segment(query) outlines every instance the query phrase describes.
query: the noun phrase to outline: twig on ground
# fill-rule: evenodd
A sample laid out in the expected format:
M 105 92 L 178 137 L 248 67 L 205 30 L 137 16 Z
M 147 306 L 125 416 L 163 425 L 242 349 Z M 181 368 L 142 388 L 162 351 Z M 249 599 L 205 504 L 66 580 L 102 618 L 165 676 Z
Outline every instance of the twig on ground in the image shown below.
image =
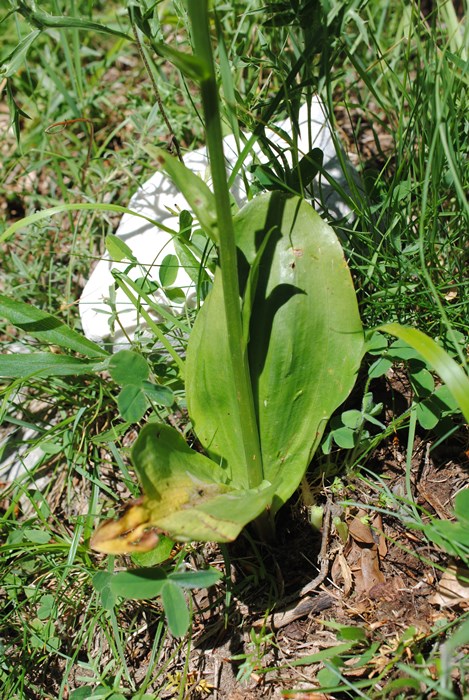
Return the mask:
M 327 500 L 324 510 L 323 524 L 321 546 L 318 559 L 320 563 L 320 568 L 317 576 L 296 593 L 289 596 L 282 601 L 283 606 L 299 600 L 297 603 L 269 616 L 267 623 L 276 629 L 286 626 L 296 619 L 303 617 L 313 612 L 317 612 L 329 608 L 333 603 L 333 598 L 327 594 L 323 594 L 314 598 L 303 600 L 303 597 L 316 590 L 323 582 L 328 574 L 329 566 L 329 561 L 327 551 L 329 539 L 331 519 L 331 512 L 332 504 L 330 500 Z M 263 617 L 261 620 L 256 620 L 253 624 L 254 628 L 264 625 L 266 622 Z

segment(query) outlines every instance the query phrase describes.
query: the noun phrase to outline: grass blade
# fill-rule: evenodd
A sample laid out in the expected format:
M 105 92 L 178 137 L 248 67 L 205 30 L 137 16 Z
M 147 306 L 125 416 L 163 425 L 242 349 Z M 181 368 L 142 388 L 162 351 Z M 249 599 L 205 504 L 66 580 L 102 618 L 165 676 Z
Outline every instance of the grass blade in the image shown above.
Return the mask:
M 466 420 L 469 421 L 469 378 L 467 372 L 450 357 L 447 352 L 434 341 L 422 332 L 414 328 L 405 327 L 395 323 L 381 325 L 378 330 L 388 333 L 406 342 L 419 352 L 422 356 L 434 369 L 447 386 L 461 410 Z

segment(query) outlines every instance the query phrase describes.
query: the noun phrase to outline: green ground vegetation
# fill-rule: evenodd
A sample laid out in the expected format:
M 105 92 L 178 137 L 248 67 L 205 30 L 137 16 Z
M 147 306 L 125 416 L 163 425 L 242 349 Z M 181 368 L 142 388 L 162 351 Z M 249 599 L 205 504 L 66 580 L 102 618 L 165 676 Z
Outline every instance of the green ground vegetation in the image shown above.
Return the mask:
M 250 194 L 275 186 L 290 186 L 289 175 L 261 128 L 293 113 L 312 93 L 320 95 L 344 156 L 355 170 L 343 195 L 354 214 L 353 221 L 329 221 L 340 237 L 354 280 L 363 325 L 368 329 L 395 322 L 418 327 L 441 345 L 467 372 L 468 146 L 467 3 L 372 0 L 312 0 L 272 3 L 259 0 L 214 1 L 211 25 L 224 130 L 242 138 L 243 131 L 259 135 L 271 170 L 256 173 Z M 90 551 L 89 541 L 100 518 L 117 513 L 123 500 L 140 496 L 129 461 L 129 445 L 147 420 L 169 421 L 190 437 L 185 392 L 177 361 L 146 340 L 136 340 L 133 349 L 147 360 L 165 393 L 145 398 L 145 418 L 134 419 L 117 401 L 123 385 L 108 372 L 42 377 L 33 373 L 0 380 L 3 458 L 10 450 L 33 456 L 23 477 L 3 484 L 0 555 L 0 683 L 4 698 L 115 698 L 149 699 L 208 695 L 210 689 L 193 681 L 188 669 L 193 619 L 178 595 L 196 584 L 176 579 L 185 565 L 204 561 L 195 544 L 179 545 L 169 559 L 171 541 L 157 561 L 147 554 L 105 558 Z M 20 304 L 31 304 L 81 333 L 77 301 L 94 262 L 104 253 L 106 236 L 115 231 L 120 215 L 112 205 L 126 206 L 135 189 L 158 167 L 147 146 L 166 148 L 177 142 L 183 154 L 204 142 L 203 112 L 197 86 L 169 60 L 163 46 L 191 52 L 189 21 L 184 1 L 95 2 L 54 0 L 39 3 L 10 1 L 1 9 L 0 102 L 0 293 Z M 394 341 L 376 335 L 349 404 L 334 414 L 308 476 L 316 496 L 321 482 L 331 487 L 351 476 L 376 490 L 379 507 L 420 533 L 447 558 L 469 567 L 465 491 L 453 505 L 457 517 L 452 522 L 422 511 L 412 489 L 411 456 L 423 440 L 429 451 L 450 441 L 466 450 L 461 412 L 421 356 L 401 341 Z M 469 642 L 469 619 L 446 616 L 423 634 L 411 628 L 398 640 L 374 683 L 346 676 L 344 663 L 373 664 L 381 650 L 360 628 L 336 624 L 337 644 L 333 652 L 296 660 L 291 667 L 323 663 L 317 682 L 337 697 L 456 698 L 469 691 L 462 648 Z M 157 598 L 142 602 L 127 600 L 120 583 L 111 583 L 110 574 L 126 565 L 148 567 L 165 560 L 164 611 Z M 375 450 L 399 434 L 406 445 L 405 491 L 398 495 L 372 471 Z M 2 353 L 57 348 L 53 339 L 21 331 L 10 316 L 1 328 Z M 240 664 L 240 683 L 262 668 L 264 654 L 276 644 L 273 634 L 253 631 Z M 373 387 L 393 367 L 408 377 L 408 404 L 385 406 Z M 158 331 L 177 338 L 181 358 L 197 313 L 192 310 L 182 317 L 184 334 L 165 320 Z M 275 590 L 275 576 L 256 554 L 246 586 L 265 581 Z M 145 631 L 149 640 L 141 657 L 129 654 L 129 643 Z M 223 546 L 216 565 L 225 576 L 235 555 Z M 23 218 L 55 207 L 63 211 L 9 229 Z M 227 610 L 235 590 L 228 584 L 222 598 Z M 260 546 L 249 532 L 245 535 L 254 554 Z

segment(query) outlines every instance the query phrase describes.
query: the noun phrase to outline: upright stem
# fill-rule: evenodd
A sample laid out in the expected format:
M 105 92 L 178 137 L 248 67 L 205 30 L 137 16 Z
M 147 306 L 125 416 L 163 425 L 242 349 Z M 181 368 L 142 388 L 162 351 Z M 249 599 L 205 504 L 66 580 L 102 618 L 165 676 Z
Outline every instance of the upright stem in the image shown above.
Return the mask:
M 134 9 L 131 4 L 129 7 L 129 13 L 132 29 L 139 54 L 144 65 L 148 76 L 152 85 L 153 89 L 159 109 L 168 130 L 171 141 L 169 150 L 170 152 L 174 150 L 180 162 L 183 162 L 180 146 L 166 112 L 163 103 L 159 89 L 148 61 L 145 52 L 134 17 Z
M 243 338 L 238 277 L 236 244 L 227 181 L 217 89 L 209 27 L 208 4 L 207 0 L 188 0 L 188 9 L 192 27 L 192 37 L 196 55 L 205 62 L 208 70 L 208 77 L 200 84 L 205 122 L 207 144 L 212 176 L 218 223 L 219 239 L 219 254 L 229 346 L 236 391 L 249 487 L 254 488 L 263 481 L 263 467 L 247 354 L 243 345 Z

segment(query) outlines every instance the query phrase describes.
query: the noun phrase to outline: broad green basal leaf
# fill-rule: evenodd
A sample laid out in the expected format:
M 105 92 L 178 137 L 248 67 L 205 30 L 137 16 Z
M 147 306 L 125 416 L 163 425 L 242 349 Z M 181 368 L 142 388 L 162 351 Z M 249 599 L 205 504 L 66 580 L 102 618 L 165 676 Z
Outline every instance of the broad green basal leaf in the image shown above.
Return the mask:
M 232 490 L 221 482 L 224 478 L 224 472 L 213 461 L 190 448 L 180 434 L 174 429 L 162 424 L 148 424 L 141 432 L 132 451 L 133 462 L 143 489 L 143 498 L 131 505 L 120 520 L 104 523 L 94 535 L 91 545 L 96 550 L 108 553 L 119 553 L 150 550 L 158 542 L 158 533 L 162 532 L 175 540 L 184 541 L 196 540 L 224 542 L 234 540 L 245 525 L 259 515 L 271 501 L 273 496 L 273 487 L 266 483 L 253 490 Z
M 227 340 L 227 330 L 223 299 L 221 272 L 217 270 L 212 288 L 198 315 L 189 340 L 186 363 L 186 393 L 189 411 L 197 436 L 209 455 L 225 471 L 225 481 L 231 483 L 233 487 L 247 488 L 248 483 L 236 397 L 236 388 L 232 372 Z
M 364 339 L 354 287 L 342 248 L 332 228 L 302 199 L 275 194 L 255 201 L 238 216 L 238 243 L 249 262 L 254 259 L 260 238 L 274 226 L 280 227 L 270 238 L 261 267 L 251 317 L 249 358 L 258 417 L 265 478 L 272 482 L 282 480 L 276 494 L 284 502 L 298 485 L 332 413 L 345 399 L 353 387 L 364 350 Z
M 331 414 L 346 398 L 354 384 L 364 349 L 364 340 L 353 283 L 339 242 L 333 231 L 304 200 L 276 192 L 256 197 L 235 216 L 237 243 L 240 253 L 240 286 L 250 290 L 251 317 L 248 352 L 261 444 L 265 480 L 277 484 L 275 509 L 291 495 L 301 480 Z M 221 300 L 221 286 L 216 276 L 213 290 L 198 316 L 189 343 L 187 361 L 187 390 L 189 411 L 198 437 L 211 457 L 224 463 L 234 484 L 243 486 L 243 467 L 236 410 L 236 392 L 231 376 L 225 324 Z M 268 241 L 259 264 L 255 291 L 248 282 L 249 271 L 267 234 Z

